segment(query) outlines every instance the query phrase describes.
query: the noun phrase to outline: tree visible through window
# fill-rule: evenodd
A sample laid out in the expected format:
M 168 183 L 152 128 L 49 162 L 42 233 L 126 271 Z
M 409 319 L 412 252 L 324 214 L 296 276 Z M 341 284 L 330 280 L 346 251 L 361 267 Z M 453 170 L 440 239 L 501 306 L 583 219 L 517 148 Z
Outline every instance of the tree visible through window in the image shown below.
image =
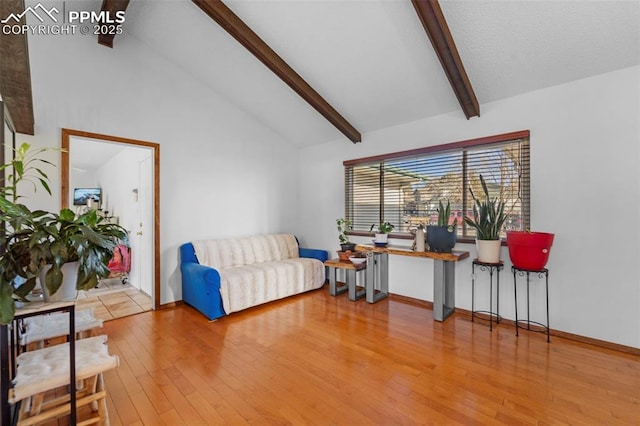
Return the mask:
M 450 201 L 452 214 L 449 223 L 458 224 L 458 238 L 474 238 L 475 230 L 464 223 L 463 216 L 472 216 L 473 202 L 469 192 L 469 187 L 477 194 L 482 194 L 479 175 L 485 179 L 492 197 L 500 197 L 506 201 L 507 229 L 521 230 L 529 227 L 530 206 L 529 197 L 529 130 L 478 139 L 354 160 L 345 161 L 345 217 L 352 221 L 355 233 L 368 231 L 372 224 L 388 221 L 396 226 L 395 230 L 407 234 L 419 224 L 429 225 L 437 222 L 437 209 L 439 201 Z

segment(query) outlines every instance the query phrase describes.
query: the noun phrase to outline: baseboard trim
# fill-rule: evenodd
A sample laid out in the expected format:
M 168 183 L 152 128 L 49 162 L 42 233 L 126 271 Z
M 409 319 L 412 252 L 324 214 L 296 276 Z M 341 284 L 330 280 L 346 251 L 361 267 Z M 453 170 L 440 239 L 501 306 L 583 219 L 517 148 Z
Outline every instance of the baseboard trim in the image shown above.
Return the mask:
M 606 341 L 553 329 L 550 329 L 550 335 L 602 348 L 630 354 L 640 356 L 640 348 L 637 348 Z M 432 302 L 401 295 L 393 294 L 389 293 L 390 299 L 420 307 L 424 307 L 433 310 L 433 304 Z M 471 320 L 471 311 L 460 308 L 455 308 L 455 315 L 464 317 Z M 505 324 L 515 327 L 514 321 L 507 319 L 501 319 L 500 325 Z
M 156 309 L 158 310 L 161 310 L 173 308 L 177 306 L 181 305 L 184 303 L 181 299 L 180 301 L 171 302 L 164 304 L 160 305 L 160 307 Z

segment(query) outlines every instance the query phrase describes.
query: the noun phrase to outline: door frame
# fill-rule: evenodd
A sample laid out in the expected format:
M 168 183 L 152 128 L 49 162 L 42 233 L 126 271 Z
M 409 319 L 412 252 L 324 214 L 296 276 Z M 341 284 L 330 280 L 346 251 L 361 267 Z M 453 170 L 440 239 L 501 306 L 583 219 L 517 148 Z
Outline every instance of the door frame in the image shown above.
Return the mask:
M 128 145 L 147 147 L 153 149 L 153 213 L 154 245 L 153 249 L 154 257 L 153 261 L 154 279 L 152 305 L 152 309 L 156 310 L 161 308 L 160 301 L 160 269 L 160 177 L 160 145 L 156 143 L 114 136 L 70 129 L 62 128 L 61 137 L 61 208 L 69 208 L 69 171 L 70 167 L 69 160 L 70 136 L 87 138 Z

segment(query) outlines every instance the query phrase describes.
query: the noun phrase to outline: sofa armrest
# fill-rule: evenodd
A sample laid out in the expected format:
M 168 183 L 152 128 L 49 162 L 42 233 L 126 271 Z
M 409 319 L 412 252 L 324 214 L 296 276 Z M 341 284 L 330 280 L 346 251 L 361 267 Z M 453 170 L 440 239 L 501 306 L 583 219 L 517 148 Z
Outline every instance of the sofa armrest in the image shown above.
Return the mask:
M 314 258 L 319 260 L 324 263 L 328 258 L 328 252 L 325 250 L 305 248 L 299 248 L 299 257 L 308 258 Z
M 188 304 L 196 308 L 211 320 L 227 315 L 223 309 L 220 291 L 220 275 L 216 269 L 191 262 L 186 262 L 181 264 L 182 282 L 182 299 Z

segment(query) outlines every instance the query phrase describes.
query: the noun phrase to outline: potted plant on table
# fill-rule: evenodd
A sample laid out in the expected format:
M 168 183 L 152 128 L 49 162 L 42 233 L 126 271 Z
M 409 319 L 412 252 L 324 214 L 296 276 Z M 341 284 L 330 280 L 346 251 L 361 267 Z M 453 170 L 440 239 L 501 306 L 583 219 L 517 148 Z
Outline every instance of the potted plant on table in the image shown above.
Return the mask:
M 482 199 L 477 199 L 471 187 L 469 190 L 474 201 L 473 212 L 473 218 L 463 217 L 466 224 L 476 229 L 476 246 L 478 254 L 478 261 L 488 263 L 496 263 L 500 261 L 500 255 L 501 243 L 500 234 L 506 219 L 505 208 L 505 202 L 497 197 L 491 198 L 485 181 L 480 174 L 480 181 L 484 196 Z
M 66 278 L 77 289 L 88 289 L 97 285 L 98 279 L 108 274 L 107 262 L 112 256 L 117 240 L 126 238 L 127 231 L 118 225 L 104 224 L 94 210 L 76 217 L 72 211 L 64 208 L 59 215 L 41 210 L 31 210 L 19 202 L 18 184 L 31 184 L 35 191 L 39 186 L 51 195 L 48 178 L 39 165 L 52 164 L 38 156 L 54 148 L 41 148 L 31 152 L 29 144 L 22 144 L 15 152 L 14 159 L 0 168 L 13 171 L 0 185 L 0 219 L 4 224 L 4 232 L 0 232 L 0 246 L 3 250 L 0 256 L 0 323 L 6 324 L 12 321 L 15 313 L 15 301 L 28 302 L 27 295 L 34 289 L 37 279 L 45 265 L 51 265 L 41 285 L 52 294 L 56 293 Z M 78 261 L 78 275 L 76 281 L 63 269 L 63 265 L 74 260 Z
M 388 234 L 391 233 L 394 228 L 394 225 L 387 221 L 377 224 L 372 224 L 370 228 L 370 232 L 374 232 L 374 239 L 374 243 L 386 244 L 388 241 Z M 374 228 L 376 228 L 375 233 L 374 230 Z
M 337 252 L 341 260 L 349 260 L 349 256 L 355 251 L 355 243 L 351 242 L 349 236 L 348 232 L 353 229 L 351 220 L 346 218 L 340 218 L 336 219 L 336 223 L 339 234 L 338 236 L 341 250 Z
M 438 215 L 437 225 L 427 225 L 427 241 L 430 251 L 445 253 L 450 253 L 455 245 L 457 240 L 457 226 L 455 223 L 450 225 L 451 211 L 450 203 L 448 199 L 445 207 L 441 200 L 437 209 L 437 217 Z

